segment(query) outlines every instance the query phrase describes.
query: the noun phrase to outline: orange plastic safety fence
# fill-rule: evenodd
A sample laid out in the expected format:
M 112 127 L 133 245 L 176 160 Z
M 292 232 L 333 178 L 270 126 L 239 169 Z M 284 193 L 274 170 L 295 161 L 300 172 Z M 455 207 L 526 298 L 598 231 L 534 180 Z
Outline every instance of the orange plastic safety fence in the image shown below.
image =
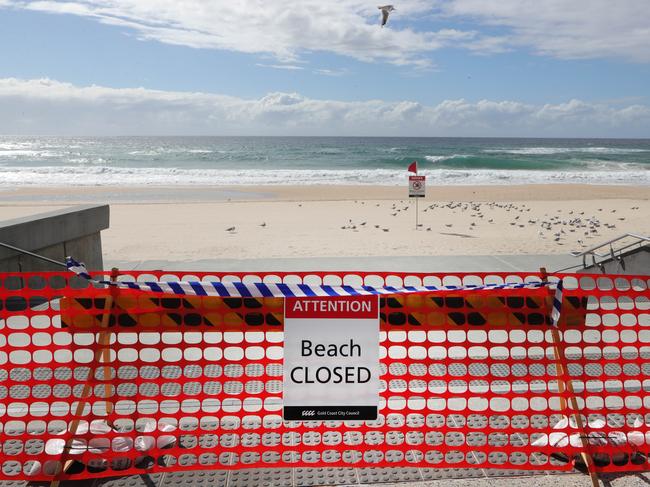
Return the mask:
M 548 288 L 393 295 L 381 298 L 381 375 L 379 420 L 282 422 L 283 299 L 184 297 L 96 287 L 68 273 L 0 274 L 0 478 L 37 480 L 72 479 L 189 469 L 228 469 L 253 467 L 344 466 L 415 466 L 437 468 L 571 469 L 586 449 L 602 472 L 648 468 L 650 406 L 650 279 L 646 276 L 563 276 L 565 290 L 558 348 L 550 324 L 551 293 Z M 360 285 L 459 285 L 539 280 L 539 274 L 383 274 L 318 273 L 230 274 L 139 272 L 121 276 L 125 280 L 218 280 Z M 582 429 L 573 417 L 573 406 L 580 408 Z

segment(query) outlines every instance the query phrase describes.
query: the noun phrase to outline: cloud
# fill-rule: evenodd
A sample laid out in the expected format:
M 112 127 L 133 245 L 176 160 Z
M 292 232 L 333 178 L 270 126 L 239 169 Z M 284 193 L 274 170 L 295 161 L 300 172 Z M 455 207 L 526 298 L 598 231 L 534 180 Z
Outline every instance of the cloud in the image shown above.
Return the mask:
M 256 0 L 221 1 L 187 0 L 74 0 L 63 2 L 48 0 L 13 0 L 13 7 L 50 13 L 83 16 L 106 24 L 121 26 L 135 32 L 138 38 L 197 48 L 215 49 L 273 56 L 280 61 L 291 63 L 307 52 L 329 52 L 365 61 L 383 61 L 399 65 L 429 66 L 428 53 L 463 38 L 473 38 L 474 34 L 448 29 L 440 31 L 418 31 L 403 26 L 407 21 L 431 10 L 428 2 L 421 0 L 403 0 L 389 27 L 379 28 L 379 11 L 374 4 L 359 0 L 333 0 L 329 2 L 318 0 L 275 0 L 271 2 Z
M 102 23 L 123 27 L 141 39 L 197 48 L 214 49 L 271 56 L 285 63 L 293 63 L 309 52 L 329 52 L 367 62 L 386 62 L 401 66 L 432 67 L 431 52 L 447 47 L 462 48 L 478 54 L 493 54 L 524 48 L 541 55 L 566 59 L 587 58 L 611 58 L 650 63 L 650 2 L 646 0 L 402 0 L 392 16 L 388 28 L 378 28 L 379 14 L 375 4 L 362 0 L 275 0 L 266 3 L 259 0 L 215 1 L 195 0 L 0 0 L 0 6 L 59 14 L 82 16 Z M 460 25 L 464 28 L 428 29 L 422 25 L 429 20 L 441 24 Z
M 48 79 L 25 80 L 6 78 L 0 80 L 0 134 L 106 135 L 338 135 L 455 136 L 646 137 L 650 136 L 650 106 L 640 104 L 622 105 L 597 104 L 573 99 L 561 104 L 536 105 L 506 100 L 446 100 L 436 105 L 425 105 L 409 100 L 390 102 L 381 100 L 347 101 L 312 99 L 297 93 L 270 93 L 258 99 L 247 99 L 211 93 L 165 91 L 140 88 L 111 88 L 100 86 L 80 86 Z
M 347 74 L 348 71 L 344 69 L 332 69 L 323 68 L 319 69 L 315 69 L 313 72 L 315 74 L 334 77 L 338 77 Z
M 266 68 L 284 70 L 303 70 L 304 68 L 305 67 L 294 65 L 284 64 L 278 65 L 280 64 L 268 64 L 256 63 L 256 66 Z
M 293 63 L 309 52 L 329 52 L 367 62 L 385 62 L 397 65 L 430 68 L 433 64 L 430 57 L 434 51 L 449 47 L 466 49 L 476 54 L 491 54 L 526 48 L 538 54 L 566 59 L 587 58 L 613 58 L 650 63 L 650 2 L 646 0 L 428 0 L 402 0 L 392 16 L 388 28 L 379 28 L 379 12 L 374 4 L 363 0 L 275 0 L 266 3 L 259 0 L 215 1 L 195 0 L 0 0 L 0 6 L 51 13 L 81 16 L 106 24 L 123 27 L 140 39 L 204 49 L 214 49 L 271 56 L 284 63 Z M 426 29 L 422 20 L 459 25 L 464 28 Z
M 468 20 L 472 19 L 479 24 L 505 29 L 507 34 L 501 38 L 497 36 L 495 41 L 497 46 L 530 46 L 537 54 L 567 59 L 594 58 L 614 58 L 646 63 L 650 61 L 650 3 L 646 0 L 506 0 L 493 1 L 476 0 L 440 0 L 438 4 L 442 12 L 451 18 Z M 485 44 L 490 47 L 489 39 L 481 39 L 469 44 L 477 46 L 479 51 L 484 51 Z

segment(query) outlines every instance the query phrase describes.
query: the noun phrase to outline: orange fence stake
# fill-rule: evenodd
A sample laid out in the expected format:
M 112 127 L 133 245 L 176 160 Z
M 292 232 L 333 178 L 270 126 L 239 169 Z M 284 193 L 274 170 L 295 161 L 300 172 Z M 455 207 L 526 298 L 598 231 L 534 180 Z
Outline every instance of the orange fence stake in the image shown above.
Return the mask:
M 83 414 L 84 409 L 88 403 L 86 400 L 91 395 L 93 388 L 91 381 L 95 374 L 95 370 L 91 368 L 85 385 L 75 411 L 75 419 L 71 422 L 69 430 L 71 435 L 66 442 L 62 454 L 61 461 L 62 467 L 57 469 L 54 478 L 50 483 L 50 487 L 59 487 L 60 480 L 57 477 L 68 470 L 73 461 L 69 459 L 65 460 L 68 455 L 71 448 L 80 423 L 79 417 Z M 110 342 L 112 333 L 109 331 L 103 331 L 99 333 L 97 342 L 100 347 L 96 356 L 96 361 L 100 363 L 110 363 Z M 102 330 L 109 330 L 111 310 L 114 301 L 117 288 L 111 288 L 110 295 L 106 297 L 102 316 L 101 325 Z M 106 412 L 109 416 L 113 411 L 113 403 L 109 398 L 112 394 L 112 385 L 106 380 L 110 374 L 110 365 L 102 366 L 103 378 L 105 382 L 104 393 Z M 111 272 L 111 281 L 116 281 L 119 274 L 118 268 L 113 268 Z
M 581 414 L 578 405 L 572 383 L 572 379 L 568 375 L 568 370 L 565 365 L 566 361 L 562 341 L 558 329 L 554 325 L 551 329 L 551 333 L 554 345 L 553 347 L 556 364 L 556 370 L 558 378 L 558 391 L 560 394 L 560 405 L 562 410 L 565 411 L 569 408 L 566 400 L 561 393 L 568 392 L 571 409 L 574 411 L 572 415 L 578 428 L 583 450 L 581 456 L 586 466 L 593 487 L 599 487 L 599 482 L 593 459 L 589 452 L 589 441 L 586 436 Z M 548 280 L 548 274 L 543 266 L 540 270 L 542 280 Z M 570 420 L 568 425 L 570 428 Z

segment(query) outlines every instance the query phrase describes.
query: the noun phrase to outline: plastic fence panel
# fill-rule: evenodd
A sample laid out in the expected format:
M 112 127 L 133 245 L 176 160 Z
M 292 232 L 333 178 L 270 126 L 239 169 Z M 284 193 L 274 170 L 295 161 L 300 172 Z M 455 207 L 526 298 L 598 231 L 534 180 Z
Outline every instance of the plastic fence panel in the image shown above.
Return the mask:
M 555 346 L 550 325 L 551 292 L 546 288 L 477 292 L 467 291 L 385 296 L 381 300 L 380 360 L 381 364 L 380 416 L 377 421 L 324 421 L 286 422 L 282 421 L 283 299 L 184 297 L 95 287 L 69 273 L 3 274 L 0 278 L 0 478 L 37 480 L 74 479 L 185 469 L 234 469 L 255 467 L 344 466 L 416 466 L 434 468 L 571 469 L 586 446 L 601 471 L 647 469 L 650 371 L 650 295 L 647 277 L 566 275 L 559 350 Z M 136 272 L 120 276 L 122 280 L 208 280 L 345 283 L 378 285 L 471 284 L 540 280 L 536 274 L 265 273 L 241 274 Z M 584 427 L 582 431 L 571 416 L 572 397 L 581 410 Z

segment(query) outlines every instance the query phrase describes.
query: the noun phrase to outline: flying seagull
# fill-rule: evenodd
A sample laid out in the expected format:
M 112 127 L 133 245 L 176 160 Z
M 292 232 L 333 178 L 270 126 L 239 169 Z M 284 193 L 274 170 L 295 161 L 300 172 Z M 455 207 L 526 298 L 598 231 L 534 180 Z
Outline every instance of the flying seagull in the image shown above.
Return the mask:
M 382 13 L 382 21 L 381 26 L 383 27 L 387 22 L 390 12 L 396 10 L 393 5 L 387 5 L 383 6 L 379 6 L 378 9 L 380 9 Z

